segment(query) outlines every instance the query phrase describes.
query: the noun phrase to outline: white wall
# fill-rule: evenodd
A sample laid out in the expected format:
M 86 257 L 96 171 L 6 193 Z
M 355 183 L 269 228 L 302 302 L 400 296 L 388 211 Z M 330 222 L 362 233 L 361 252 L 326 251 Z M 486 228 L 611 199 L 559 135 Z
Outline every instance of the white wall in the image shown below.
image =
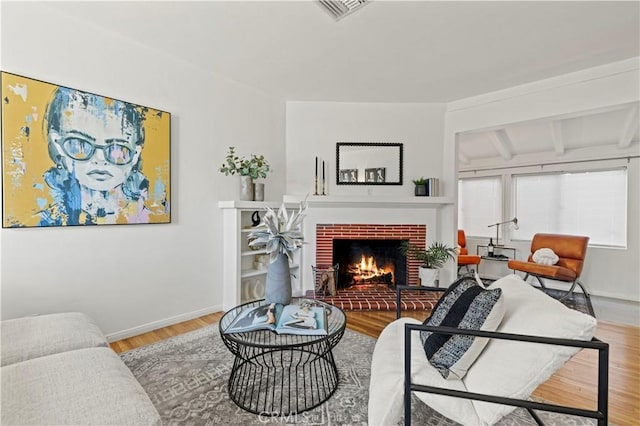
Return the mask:
M 461 132 L 556 116 L 635 102 L 640 98 L 640 78 L 638 57 L 628 60 L 557 77 L 448 104 L 445 129 L 445 164 L 456 164 L 456 134 Z M 640 300 L 640 205 L 640 178 L 637 158 L 629 163 L 629 201 L 627 214 L 628 222 L 628 246 L 625 250 L 594 247 L 589 249 L 587 261 L 582 277 L 585 284 L 593 294 L 633 301 Z M 451 172 L 448 178 L 455 179 L 455 172 Z M 527 247 L 520 247 L 522 252 L 528 252 Z
M 287 102 L 286 115 L 286 165 L 287 171 L 286 194 L 297 195 L 314 194 L 314 166 L 316 155 L 326 162 L 327 195 L 413 196 L 414 186 L 411 181 L 421 176 L 438 178 L 442 172 L 442 152 L 444 104 L 342 103 L 333 102 Z M 402 186 L 361 186 L 335 185 L 336 142 L 395 142 L 404 144 L 404 173 Z M 441 188 L 448 196 L 452 188 Z
M 105 332 L 117 338 L 221 309 L 222 295 L 222 224 L 218 201 L 237 198 L 237 176 L 226 177 L 217 171 L 230 144 L 236 146 L 241 154 L 262 153 L 271 161 L 274 171 L 266 180 L 266 198 L 281 199 L 284 187 L 284 102 L 221 76 L 204 73 L 181 61 L 145 47 L 144 42 L 127 40 L 117 34 L 101 31 L 70 16 L 63 16 L 47 3 L 6 3 L 2 4 L 1 39 L 1 66 L 3 70 L 172 112 L 172 223 L 167 225 L 140 225 L 96 227 L 1 229 L 2 256 L 0 266 L 2 319 L 32 314 L 78 310 L 93 316 Z

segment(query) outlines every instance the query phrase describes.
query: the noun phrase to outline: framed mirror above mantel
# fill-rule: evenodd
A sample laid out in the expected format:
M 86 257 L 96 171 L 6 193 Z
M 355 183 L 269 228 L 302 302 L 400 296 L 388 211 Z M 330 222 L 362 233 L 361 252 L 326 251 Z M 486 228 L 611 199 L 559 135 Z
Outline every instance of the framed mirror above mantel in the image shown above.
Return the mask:
M 403 143 L 355 142 L 337 142 L 336 147 L 336 185 L 403 185 Z

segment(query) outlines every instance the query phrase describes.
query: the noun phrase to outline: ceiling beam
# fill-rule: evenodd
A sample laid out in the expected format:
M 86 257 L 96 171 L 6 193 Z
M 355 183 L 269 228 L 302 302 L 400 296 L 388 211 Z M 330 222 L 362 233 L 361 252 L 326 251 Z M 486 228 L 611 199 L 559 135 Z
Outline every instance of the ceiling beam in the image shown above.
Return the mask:
M 554 120 L 550 122 L 551 132 L 551 137 L 553 144 L 555 153 L 558 155 L 563 155 L 565 152 L 564 140 L 562 124 L 562 120 Z
M 620 136 L 618 143 L 618 148 L 626 148 L 630 146 L 633 137 L 638 129 L 640 122 L 638 103 L 634 105 L 634 106 L 630 108 L 627 114 Z
M 585 111 L 579 111 L 555 116 L 536 119 L 527 121 L 526 124 L 542 123 L 547 122 L 550 120 L 566 120 L 574 118 L 591 117 L 589 116 L 617 111 L 626 110 L 633 105 L 638 105 L 637 101 L 632 103 L 618 104 L 617 105 L 602 107 Z M 505 124 L 501 124 L 499 125 L 465 131 L 464 134 L 475 134 L 484 133 L 505 128 Z
M 513 155 L 510 148 L 511 142 L 509 137 L 504 129 L 498 129 L 488 133 L 488 135 L 493 145 L 503 159 L 507 161 L 512 159 Z

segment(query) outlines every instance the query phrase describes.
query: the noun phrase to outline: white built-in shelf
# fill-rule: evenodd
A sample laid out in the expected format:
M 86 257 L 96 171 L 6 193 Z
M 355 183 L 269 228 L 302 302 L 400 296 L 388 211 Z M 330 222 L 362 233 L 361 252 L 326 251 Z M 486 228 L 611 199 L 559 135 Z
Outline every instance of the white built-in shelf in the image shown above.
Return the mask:
M 263 269 L 259 270 L 255 269 L 244 269 L 246 270 L 241 270 L 241 277 L 243 278 L 261 275 L 265 275 L 267 273 L 267 269 Z
M 222 209 L 229 209 L 252 210 L 261 210 L 267 207 L 274 209 L 280 208 L 282 201 L 274 200 L 276 201 L 247 201 L 229 200 L 227 201 L 218 201 L 218 207 Z M 294 202 L 296 203 L 290 204 L 285 203 L 285 207 L 290 208 L 298 206 L 298 202 Z
M 309 196 L 307 200 L 309 207 L 325 207 L 329 208 L 338 207 L 358 207 L 381 208 L 424 208 L 437 207 L 454 204 L 453 197 L 396 197 L 374 196 Z M 285 195 L 283 199 L 285 203 L 297 204 L 305 199 L 304 197 L 292 195 Z
M 267 254 L 266 249 L 253 250 L 248 247 L 248 237 L 250 232 L 256 228 L 252 226 L 254 213 L 259 210 L 261 219 L 264 217 L 264 211 L 266 207 L 276 210 L 284 203 L 280 200 L 262 201 L 244 201 L 233 200 L 218 202 L 218 207 L 222 210 L 223 224 L 223 243 L 222 241 L 224 263 L 222 284 L 223 288 L 223 309 L 228 310 L 240 304 L 263 297 L 264 287 L 267 269 L 254 269 L 255 256 Z M 294 253 L 294 263 L 290 265 L 290 269 L 298 271 L 301 269 L 301 248 Z M 299 292 L 301 287 L 299 271 L 292 277 L 292 289 Z M 285 207 L 290 211 L 298 208 L 300 203 L 285 203 Z
M 244 269 L 242 270 L 241 271 L 241 277 L 244 278 L 255 276 L 264 275 L 266 275 L 267 271 L 267 269 Z M 291 270 L 299 268 L 299 264 L 293 264 L 289 266 Z

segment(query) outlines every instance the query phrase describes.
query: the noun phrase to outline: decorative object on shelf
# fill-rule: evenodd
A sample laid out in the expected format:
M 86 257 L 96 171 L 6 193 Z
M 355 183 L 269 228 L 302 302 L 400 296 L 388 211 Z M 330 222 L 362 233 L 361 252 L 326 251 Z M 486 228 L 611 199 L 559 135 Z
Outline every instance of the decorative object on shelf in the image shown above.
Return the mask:
M 339 175 L 340 182 L 345 183 L 345 182 L 354 183 L 358 181 L 358 169 L 341 169 Z
M 422 286 L 433 286 L 438 278 L 438 269 L 442 267 L 448 260 L 453 258 L 455 253 L 455 248 L 448 247 L 446 244 L 435 242 L 425 249 L 419 247 L 406 241 L 401 244 L 400 250 L 403 254 L 422 262 L 419 270 L 419 274 Z
M 259 225 L 261 220 L 260 218 L 259 211 L 254 211 L 251 217 L 252 225 L 254 227 Z
M 267 174 L 272 169 L 263 155 L 259 155 L 251 154 L 251 158 L 239 157 L 236 155 L 234 146 L 230 146 L 225 161 L 218 170 L 226 175 L 233 175 L 238 174 L 240 177 L 240 200 L 247 201 L 253 201 L 255 196 L 254 191 L 254 180 L 261 178 L 266 178 Z M 262 184 L 262 201 L 264 198 L 264 184 Z
M 261 299 L 265 297 L 265 286 L 261 279 L 256 279 L 254 284 L 253 287 L 253 298 L 256 299 Z
M 254 182 L 254 201 L 264 201 L 264 183 L 262 183 Z
M 423 176 L 419 178 L 411 181 L 414 183 L 415 187 L 414 192 L 415 196 L 427 196 L 427 181 Z
M 264 270 L 268 268 L 269 262 L 269 255 L 256 255 L 255 258 L 253 265 L 254 263 L 254 269 L 259 270 Z
M 318 192 L 318 158 L 316 155 L 315 160 L 315 168 L 314 187 L 314 195 L 320 195 Z
M 249 176 L 240 176 L 240 194 L 239 198 L 243 201 L 253 201 L 254 197 L 254 186 L 252 178 Z
M 241 287 L 241 295 L 242 293 L 241 300 L 242 302 L 246 302 L 252 299 L 252 285 L 250 281 L 246 280 L 242 282 Z
M 384 167 L 379 167 L 375 168 L 365 168 L 365 182 L 381 183 L 385 182 L 386 168 Z
M 487 226 L 490 227 L 496 227 L 496 240 L 495 245 L 496 247 L 500 247 L 499 240 L 499 231 L 500 225 L 506 224 L 509 223 L 513 223 L 514 225 L 514 229 L 519 229 L 518 224 L 518 220 L 516 216 L 512 219 L 507 221 L 497 223 L 490 225 Z
M 325 196 L 326 194 L 325 190 L 326 190 L 325 170 L 325 162 L 323 159 L 322 166 L 322 193 L 321 195 Z
M 274 303 L 289 304 L 292 292 L 291 285 L 290 261 L 292 261 L 292 254 L 302 246 L 304 237 L 301 231 L 301 224 L 306 214 L 307 203 L 306 200 L 300 203 L 299 211 L 288 213 L 283 203 L 277 213 L 273 209 L 266 207 L 262 223 L 249 233 L 249 248 L 264 248 L 269 255 L 270 261 L 267 271 L 265 298 L 267 303 Z
M 171 138 L 171 114 L 160 110 L 1 71 L 1 144 L 3 211 L 2 228 L 55 227 L 163 223 L 171 223 L 171 170 L 170 166 Z
M 439 178 L 428 178 L 426 183 L 427 191 L 427 196 L 437 197 L 440 196 L 440 189 Z
M 318 192 L 319 186 L 319 176 L 318 171 L 319 159 L 317 155 L 315 158 L 315 166 L 314 189 L 314 195 L 318 196 L 319 195 L 326 195 L 325 165 L 325 161 L 322 159 L 322 174 L 321 193 Z

